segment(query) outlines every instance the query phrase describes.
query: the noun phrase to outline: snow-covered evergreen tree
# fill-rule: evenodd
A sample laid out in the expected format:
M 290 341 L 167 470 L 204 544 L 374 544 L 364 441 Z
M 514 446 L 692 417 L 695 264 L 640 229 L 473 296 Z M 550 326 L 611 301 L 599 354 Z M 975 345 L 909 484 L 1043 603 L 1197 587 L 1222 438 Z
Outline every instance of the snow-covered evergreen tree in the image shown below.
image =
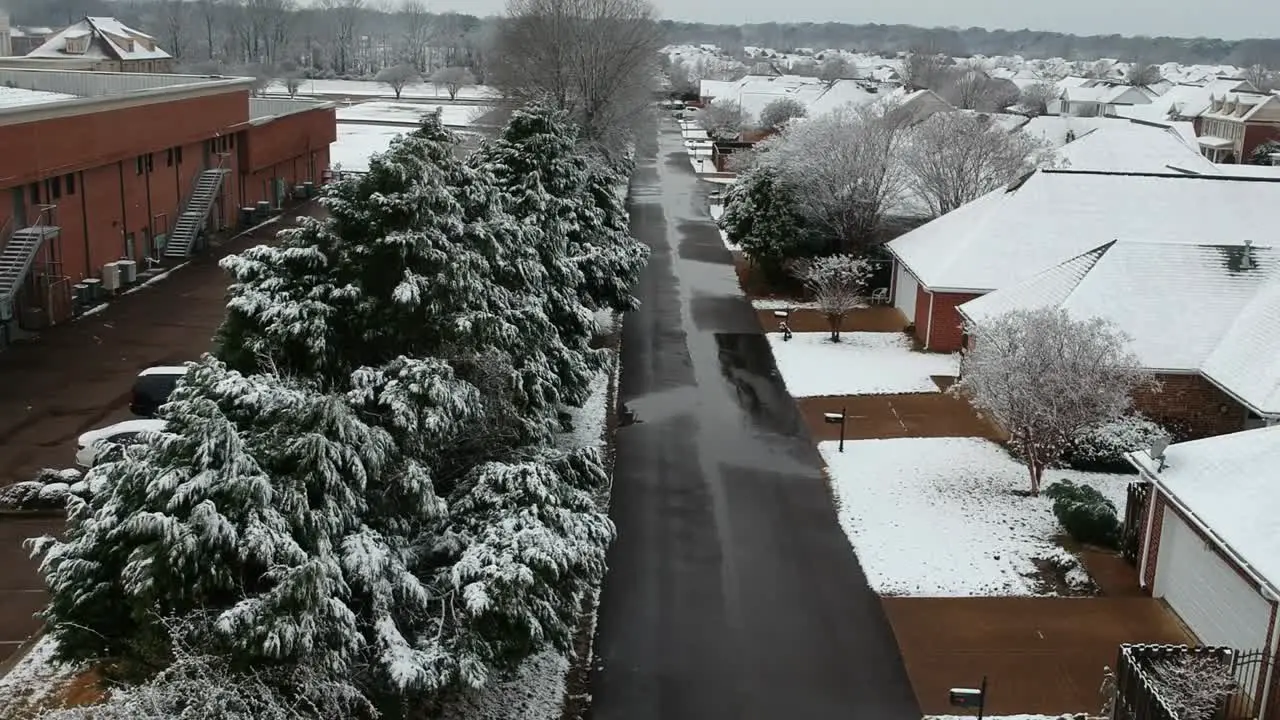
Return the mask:
M 812 257 L 822 252 L 823 246 L 820 236 L 803 215 L 795 185 L 789 182 L 772 166 L 761 164 L 749 169 L 726 191 L 724 209 L 719 224 L 731 241 L 739 245 L 747 258 L 761 269 L 769 280 L 776 282 L 785 277 L 788 263 Z

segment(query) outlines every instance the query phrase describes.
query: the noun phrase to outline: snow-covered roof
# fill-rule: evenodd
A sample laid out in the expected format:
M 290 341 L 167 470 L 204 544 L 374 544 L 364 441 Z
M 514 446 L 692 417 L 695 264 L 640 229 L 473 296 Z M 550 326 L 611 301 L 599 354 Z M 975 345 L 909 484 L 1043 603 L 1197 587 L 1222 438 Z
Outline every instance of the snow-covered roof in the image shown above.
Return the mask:
M 1130 458 L 1160 488 L 1193 514 L 1195 520 L 1212 530 L 1220 542 L 1247 564 L 1274 589 L 1280 587 L 1280 473 L 1275 472 L 1280 463 L 1280 426 L 1252 430 L 1170 445 L 1165 451 L 1163 469 L 1145 450 L 1133 453 Z
M 1211 108 L 1213 98 L 1220 98 L 1231 93 L 1242 93 L 1251 94 L 1256 89 L 1245 80 L 1234 78 L 1218 78 L 1203 84 L 1195 84 L 1183 83 L 1174 85 L 1145 105 L 1123 106 L 1115 108 L 1115 114 L 1125 117 L 1144 120 L 1163 120 L 1171 116 L 1177 116 L 1191 118 L 1198 117 Z
M 1280 180 L 1280 166 L 1240 164 L 1218 164 L 1219 174 L 1227 176 L 1240 177 L 1252 177 L 1276 179 Z
M 1238 315 L 1223 339 L 1205 361 L 1201 369 L 1203 374 L 1261 415 L 1280 418 L 1280 282 L 1273 280 L 1262 289 Z
M 28 53 L 27 57 L 48 58 L 95 58 L 119 60 L 154 60 L 172 58 L 169 54 L 157 46 L 154 37 L 125 25 L 112 17 L 87 17 L 51 37 L 42 45 Z M 87 36 L 91 38 L 83 52 L 70 52 L 67 47 L 68 41 Z
M 1225 350 L 1226 361 L 1238 358 L 1249 364 L 1266 362 L 1280 353 L 1280 332 L 1258 336 L 1251 324 L 1242 325 L 1236 321 L 1272 288 L 1280 288 L 1280 254 L 1270 247 L 1243 248 L 1239 245 L 1198 245 L 1119 240 L 1080 255 L 1010 287 L 980 297 L 959 307 L 963 316 L 976 323 L 1012 310 L 1059 307 L 1078 319 L 1101 317 L 1111 321 L 1130 338 L 1130 348 L 1146 368 L 1160 371 L 1201 372 L 1215 355 Z M 1252 350 L 1270 353 L 1252 357 L 1236 352 L 1235 346 L 1253 344 Z M 1280 331 L 1280 322 L 1262 322 L 1262 329 Z M 1237 377 L 1234 367 L 1225 374 Z M 1280 405 L 1270 406 L 1280 413 Z
M 1275 223 L 1275 208 L 1280 206 L 1280 181 L 1226 178 L 1206 175 L 1114 173 L 1068 170 L 1040 170 L 905 234 L 888 244 L 890 250 L 926 288 L 936 291 L 987 292 L 1009 286 L 1117 238 L 1186 244 L 1235 244 L 1268 238 Z
M 860 105 L 867 104 L 875 101 L 881 97 L 880 93 L 869 91 L 856 80 L 843 79 L 836 81 L 826 88 L 812 100 L 806 103 L 807 116 L 815 117 L 828 113 L 848 104 Z
M 76 96 L 64 93 L 30 90 L 22 88 L 11 88 L 0 84 L 0 109 L 41 104 L 75 98 Z
M 1113 118 L 1100 116 L 1088 117 L 1080 117 L 1061 115 L 1043 115 L 1032 118 L 1021 127 L 1023 131 L 1046 143 L 1052 149 L 1061 148 L 1069 142 L 1069 135 L 1077 139 L 1097 128 L 1104 127 L 1123 121 Z
M 1167 126 L 1133 121 L 1115 120 L 1109 123 L 1101 124 L 1058 149 L 1055 154 L 1060 167 L 1083 170 L 1162 173 L 1174 170 L 1213 175 L 1220 172 L 1218 167 L 1185 141 L 1180 134 Z
M 723 81 L 707 79 L 703 79 L 699 81 L 699 96 L 705 98 L 719 98 L 730 92 L 735 85 L 733 81 Z

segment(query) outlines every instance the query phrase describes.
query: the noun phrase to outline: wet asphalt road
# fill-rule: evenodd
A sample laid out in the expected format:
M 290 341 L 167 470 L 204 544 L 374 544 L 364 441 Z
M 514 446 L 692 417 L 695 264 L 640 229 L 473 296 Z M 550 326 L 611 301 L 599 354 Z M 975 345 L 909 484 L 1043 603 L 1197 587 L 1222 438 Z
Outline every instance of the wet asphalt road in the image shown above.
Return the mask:
M 655 138 L 641 143 L 630 203 L 632 231 L 653 250 L 638 291 L 644 306 L 624 320 L 620 400 L 639 422 L 619 429 L 611 514 L 619 529 L 600 603 L 591 692 L 593 720 L 818 720 L 823 719 L 918 720 L 921 716 L 888 622 L 837 522 L 816 451 L 774 371 L 773 359 L 748 302 L 741 296 L 729 256 L 705 210 L 711 185 L 695 178 L 673 120 L 661 116 Z

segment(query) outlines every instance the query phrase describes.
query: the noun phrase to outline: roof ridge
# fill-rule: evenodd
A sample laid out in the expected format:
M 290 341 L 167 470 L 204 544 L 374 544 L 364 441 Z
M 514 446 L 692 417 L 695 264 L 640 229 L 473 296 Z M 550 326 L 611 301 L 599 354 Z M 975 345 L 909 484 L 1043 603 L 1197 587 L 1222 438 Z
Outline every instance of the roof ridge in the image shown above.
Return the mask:
M 1257 181 L 1265 183 L 1280 183 L 1280 176 L 1276 178 L 1253 176 L 1209 175 L 1190 175 L 1180 172 L 1157 172 L 1135 171 L 1059 168 L 1042 168 L 1035 171 L 1047 174 L 1081 175 L 1119 176 L 1161 178 L 1176 179 L 1191 179 L 1221 181 Z

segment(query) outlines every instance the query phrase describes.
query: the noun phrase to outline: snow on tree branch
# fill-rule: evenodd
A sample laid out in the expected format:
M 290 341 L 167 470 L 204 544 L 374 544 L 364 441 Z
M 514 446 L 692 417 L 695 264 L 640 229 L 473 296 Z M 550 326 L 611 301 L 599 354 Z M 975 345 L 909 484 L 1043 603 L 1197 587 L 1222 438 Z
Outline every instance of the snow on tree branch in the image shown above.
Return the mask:
M 839 342 L 843 322 L 848 313 L 863 306 L 866 283 L 871 274 L 871 265 L 866 259 L 848 255 L 832 255 L 798 263 L 796 273 L 813 295 L 819 310 L 827 319 L 830 329 L 832 342 Z
M 963 355 L 960 380 L 952 389 L 964 395 L 1010 434 L 1010 441 L 1029 468 L 1031 494 L 1038 494 L 1044 470 L 1059 459 L 1072 437 L 1083 428 L 1120 416 L 1129 408 L 1133 391 L 1155 384 L 1151 375 L 1140 369 L 1139 359 L 1127 350 L 1128 338 L 1109 321 L 1099 318 L 1076 320 L 1059 308 L 1010 311 L 968 327 L 971 347 Z
M 1049 147 L 1030 135 L 1019 131 L 1009 132 L 993 121 L 990 116 L 965 112 L 937 112 L 911 129 L 902 158 L 908 170 L 908 185 L 913 195 L 936 217 L 947 213 L 1011 182 L 1045 162 L 1049 154 Z
M 733 100 L 714 100 L 702 109 L 697 116 L 699 125 L 712 139 L 728 140 L 738 136 L 746 122 L 746 114 L 740 105 Z
M 1153 661 L 1148 671 L 1158 695 L 1179 720 L 1204 720 L 1212 717 L 1226 699 L 1237 690 L 1237 684 L 1228 660 L 1201 654 L 1183 654 Z

